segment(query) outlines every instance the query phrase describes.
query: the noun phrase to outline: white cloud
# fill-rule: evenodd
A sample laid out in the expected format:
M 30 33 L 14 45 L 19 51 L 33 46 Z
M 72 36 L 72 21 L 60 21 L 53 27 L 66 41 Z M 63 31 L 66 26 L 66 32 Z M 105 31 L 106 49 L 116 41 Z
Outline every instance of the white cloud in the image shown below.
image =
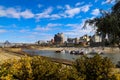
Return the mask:
M 5 11 L 3 6 L 0 6 L 0 17 L 5 16 L 6 16 L 6 11 Z
M 13 8 L 9 8 L 3 11 L 7 12 L 6 13 L 5 15 L 6 17 L 15 18 L 20 18 L 20 13 L 17 9 Z
M 80 13 L 81 12 L 87 12 L 90 8 L 92 5 L 88 4 L 89 5 L 84 5 L 80 7 L 76 7 L 72 8 L 68 5 L 66 5 L 66 9 L 64 13 L 59 15 L 62 15 L 60 16 L 67 18 L 71 18 Z
M 50 7 L 46 9 L 42 12 L 41 13 L 37 13 L 36 16 L 37 21 L 38 20 L 42 18 L 50 18 L 50 13 L 52 13 L 53 9 L 54 8 Z
M 99 9 L 94 9 L 91 14 L 95 16 L 98 16 L 100 13 Z
M 66 4 L 68 5 L 65 5 L 66 9 L 71 9 L 70 5 Z
M 35 13 L 34 14 L 31 10 L 25 9 L 27 10 L 23 10 L 11 7 L 12 8 L 7 8 L 3 6 L 0 6 L 0 17 L 16 18 L 18 19 L 22 18 L 26 19 L 35 18 L 37 22 L 38 21 L 41 19 L 45 19 L 46 18 L 54 20 L 56 19 L 67 18 L 73 18 L 73 17 L 81 12 L 87 12 L 89 9 L 91 5 L 87 4 L 89 5 L 85 5 L 77 7 L 72 7 L 69 5 L 65 5 L 65 8 L 64 8 L 61 6 L 57 6 L 57 8 L 61 8 L 61 10 L 59 12 L 55 13 L 53 13 L 53 7 L 49 7 L 41 12 Z M 78 2 L 78 3 L 75 4 L 78 5 L 83 4 L 81 3 Z M 39 6 L 41 5 L 40 3 Z
M 38 26 L 34 29 L 37 31 L 48 31 L 50 29 L 47 27 L 41 27 L 40 25 L 36 25 Z
M 60 15 L 56 14 L 52 14 L 52 16 L 51 14 L 49 18 L 54 19 L 60 19 L 62 17 Z
M 79 6 L 85 3 L 83 2 L 78 2 L 74 5 L 77 6 Z
M 90 5 L 85 5 L 81 7 L 81 11 L 85 12 L 89 11 L 89 10 L 92 5 L 88 4 Z
M 25 11 L 22 11 L 19 9 L 11 7 L 12 8 L 7 8 L 3 6 L 0 6 L 0 17 L 4 17 L 13 18 L 17 18 L 18 19 L 22 17 L 27 19 L 28 18 L 33 18 L 34 16 L 34 15 L 31 11 L 26 9 Z
M 8 31 L 4 29 L 0 29 L 0 33 L 4 33 Z
M 38 13 L 36 15 L 36 20 L 39 21 L 40 19 L 47 18 L 54 20 L 56 19 L 60 19 L 61 18 L 60 14 L 52 14 L 53 8 L 51 7 L 48 8 L 43 11 L 44 12 Z
M 102 5 L 112 3 L 112 4 L 116 1 L 114 0 L 106 0 L 101 3 Z
M 36 25 L 38 26 L 33 30 L 40 31 L 46 31 L 53 30 L 57 27 L 63 26 L 61 25 L 63 24 L 59 24 L 55 23 L 57 24 L 49 23 L 45 26 Z
M 65 26 L 67 26 L 75 28 L 80 26 L 80 24 L 68 24 Z
M 66 35 L 66 36 L 73 37 L 78 37 L 82 36 L 86 34 L 91 34 L 95 32 L 93 28 L 93 27 L 87 25 L 86 29 L 82 29 L 83 26 L 86 19 L 83 19 L 81 24 L 68 24 L 65 26 L 69 26 L 74 28 L 72 30 L 68 30 L 64 32 Z
M 69 9 L 65 11 L 65 14 L 69 15 L 67 16 L 69 17 L 73 17 L 77 14 L 80 13 L 80 8 L 72 8 L 74 9 Z
M 63 9 L 63 7 L 59 5 L 58 4 L 57 9 Z
M 61 24 L 59 24 L 55 23 L 57 24 L 49 23 L 48 22 L 47 27 L 58 27 L 63 25 Z
M 33 18 L 34 16 L 34 15 L 30 10 L 26 10 L 23 12 L 21 12 L 21 16 L 24 18 L 28 19 L 29 18 Z
M 78 6 L 82 3 L 79 2 L 74 5 L 77 6 Z

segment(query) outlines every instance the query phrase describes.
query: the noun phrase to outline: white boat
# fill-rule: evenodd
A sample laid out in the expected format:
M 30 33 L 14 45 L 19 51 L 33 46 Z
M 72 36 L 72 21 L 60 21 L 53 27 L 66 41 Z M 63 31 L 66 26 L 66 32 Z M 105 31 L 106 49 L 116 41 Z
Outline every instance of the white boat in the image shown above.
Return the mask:
M 97 50 L 93 49 L 90 53 L 91 54 L 103 54 L 105 53 L 101 50 Z

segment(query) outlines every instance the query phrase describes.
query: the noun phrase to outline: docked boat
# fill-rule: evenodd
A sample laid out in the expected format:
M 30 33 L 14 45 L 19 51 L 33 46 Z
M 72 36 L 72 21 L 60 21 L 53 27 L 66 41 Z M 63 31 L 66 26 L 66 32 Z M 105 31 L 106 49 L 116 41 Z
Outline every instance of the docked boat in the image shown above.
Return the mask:
M 84 52 L 80 51 L 74 51 L 74 50 L 70 52 L 70 54 L 79 55 L 84 55 Z
M 55 53 L 65 53 L 65 50 L 56 50 Z
M 61 52 L 60 50 L 58 50 L 54 52 L 58 53 L 62 53 Z
M 77 53 L 73 50 L 74 51 L 70 51 L 70 54 L 74 54 Z
M 104 54 L 104 52 L 99 50 L 93 50 L 89 53 L 92 54 Z

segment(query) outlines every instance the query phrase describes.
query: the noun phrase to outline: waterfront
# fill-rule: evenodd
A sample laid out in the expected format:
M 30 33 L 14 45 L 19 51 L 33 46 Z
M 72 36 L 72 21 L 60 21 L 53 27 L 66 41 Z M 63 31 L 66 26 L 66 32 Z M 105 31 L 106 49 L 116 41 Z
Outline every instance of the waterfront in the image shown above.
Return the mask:
M 34 50 L 27 49 L 22 50 L 26 52 L 29 54 L 33 55 L 37 55 L 49 57 L 53 58 L 64 59 L 68 60 L 73 61 L 76 59 L 81 57 L 83 55 L 74 55 L 67 53 L 55 53 L 55 50 L 36 50 L 32 49 Z M 118 61 L 120 61 L 120 56 L 119 52 L 115 53 L 114 54 L 114 50 L 113 53 L 107 53 L 101 54 L 101 56 L 110 58 L 113 63 L 117 64 Z M 88 57 L 92 57 L 95 55 L 91 54 L 87 54 Z

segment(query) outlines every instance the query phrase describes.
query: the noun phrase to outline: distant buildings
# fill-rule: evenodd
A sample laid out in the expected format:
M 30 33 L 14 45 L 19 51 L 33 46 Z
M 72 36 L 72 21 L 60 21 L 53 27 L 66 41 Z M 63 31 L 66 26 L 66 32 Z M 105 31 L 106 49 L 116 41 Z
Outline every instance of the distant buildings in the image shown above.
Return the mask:
M 86 35 L 82 35 L 84 36 L 80 37 L 79 42 L 89 42 L 91 38 L 91 36 Z
M 67 41 L 65 41 L 64 34 L 62 33 L 58 33 L 54 35 L 54 39 L 50 39 L 52 40 L 46 42 L 46 44 L 45 43 L 44 41 L 40 41 L 40 40 L 36 43 L 39 44 L 43 44 L 47 45 L 52 46 L 57 46 L 55 45 L 60 46 L 97 46 L 95 47 L 100 46 L 104 46 L 105 39 L 104 36 L 100 35 L 96 33 L 92 36 L 88 36 L 87 34 L 82 36 L 79 38 L 67 38 Z M 107 40 L 109 41 L 108 38 Z M 109 35 L 108 36 L 109 38 Z
M 79 39 L 77 38 L 67 38 L 67 42 L 70 43 L 74 44 L 72 43 L 77 44 L 79 43 Z
M 44 44 L 45 42 L 46 41 L 40 40 L 34 43 L 39 44 Z
M 64 34 L 62 33 L 57 33 L 56 35 L 55 33 L 54 40 L 54 44 L 63 44 L 64 42 Z
M 88 44 L 90 40 L 91 37 L 87 35 L 85 35 L 79 38 L 67 38 L 67 45 L 69 45 L 73 44 L 73 47 L 75 45 L 88 46 Z
M 90 44 L 90 46 L 96 47 L 99 46 L 104 46 L 104 37 L 103 39 L 102 35 L 100 35 L 96 33 L 91 37 Z
M 12 43 L 8 41 L 3 42 L 5 43 L 0 43 L 0 47 L 6 48 L 7 47 L 16 47 L 23 46 L 23 43 Z
M 8 41 L 6 41 L 2 44 L 4 44 L 3 47 L 10 47 L 12 44 Z
M 101 35 L 96 34 L 94 35 L 93 35 L 91 39 L 92 39 L 93 42 L 102 42 L 102 38 Z

